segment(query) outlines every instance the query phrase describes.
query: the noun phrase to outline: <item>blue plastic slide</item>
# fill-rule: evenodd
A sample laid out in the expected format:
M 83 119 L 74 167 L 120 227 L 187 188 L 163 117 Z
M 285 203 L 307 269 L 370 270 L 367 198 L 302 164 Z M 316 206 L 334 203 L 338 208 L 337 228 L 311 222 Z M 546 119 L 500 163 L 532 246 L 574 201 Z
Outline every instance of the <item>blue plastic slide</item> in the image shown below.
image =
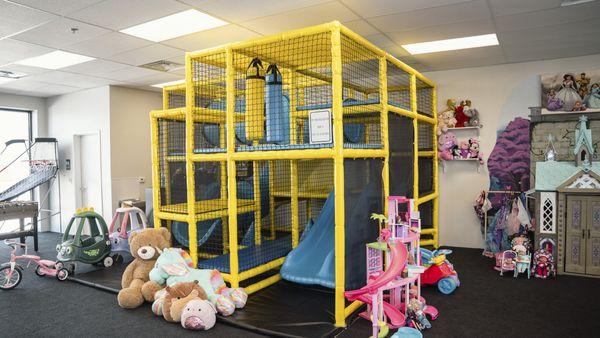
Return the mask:
M 334 217 L 335 213 L 334 200 L 334 194 L 332 191 L 328 197 L 316 222 L 309 229 L 308 227 L 303 235 L 303 239 L 295 249 L 289 253 L 281 269 L 280 273 L 283 279 L 300 284 L 315 285 L 319 285 L 330 288 L 335 288 L 334 268 L 335 264 L 334 245 Z

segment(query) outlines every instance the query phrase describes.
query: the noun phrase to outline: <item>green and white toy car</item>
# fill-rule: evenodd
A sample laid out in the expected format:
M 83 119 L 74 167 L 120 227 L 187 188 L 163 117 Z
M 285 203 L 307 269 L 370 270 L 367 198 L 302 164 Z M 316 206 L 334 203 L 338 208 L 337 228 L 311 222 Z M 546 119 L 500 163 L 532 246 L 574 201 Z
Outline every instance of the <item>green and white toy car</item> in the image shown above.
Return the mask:
M 108 228 L 103 218 L 91 208 L 78 209 L 71 219 L 62 237 L 62 242 L 56 246 L 58 265 L 63 265 L 68 262 L 80 262 L 88 264 L 100 264 L 106 267 L 112 266 L 115 261 L 121 261 L 122 257 L 117 254 L 111 254 L 111 243 L 109 237 Z M 73 226 L 77 227 L 73 230 L 75 235 L 71 235 Z M 73 266 L 68 270 L 74 270 Z

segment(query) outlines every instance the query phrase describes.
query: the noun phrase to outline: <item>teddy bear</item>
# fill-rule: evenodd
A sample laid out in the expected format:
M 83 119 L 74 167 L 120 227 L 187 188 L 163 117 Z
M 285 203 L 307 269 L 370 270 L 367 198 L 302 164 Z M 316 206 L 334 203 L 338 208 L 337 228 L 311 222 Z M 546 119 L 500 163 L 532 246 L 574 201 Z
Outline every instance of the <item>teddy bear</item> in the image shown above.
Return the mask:
M 167 228 L 149 228 L 138 232 L 132 232 L 129 238 L 130 252 L 134 259 L 127 267 L 122 276 L 121 284 L 122 288 L 118 294 L 118 303 L 120 307 L 130 309 L 139 307 L 145 301 L 152 302 L 156 292 L 164 287 L 159 284 L 150 280 L 149 274 L 160 254 L 160 251 L 171 246 L 171 235 Z
M 438 158 L 441 160 L 450 160 L 454 158 L 452 152 L 454 148 L 455 148 L 457 144 L 456 137 L 453 133 L 449 132 L 445 133 L 438 138 Z
M 221 315 L 227 316 L 232 314 L 236 308 L 244 308 L 248 297 L 243 288 L 228 288 L 225 283 L 219 271 L 211 269 L 195 269 L 191 258 L 188 253 L 181 249 L 177 248 L 164 249 L 157 260 L 155 266 L 150 272 L 150 280 L 155 282 L 160 285 L 165 285 L 170 286 L 179 282 L 183 282 L 196 281 L 205 291 L 208 299 L 216 308 Z
M 169 322 L 178 322 L 181 320 L 178 317 L 186 304 L 181 302 L 182 299 L 191 300 L 188 296 L 194 294 L 195 298 L 206 300 L 207 296 L 203 288 L 195 281 L 191 281 L 189 282 L 182 282 L 174 284 L 158 291 L 155 295 L 155 300 L 152 306 L 153 313 L 160 316 L 161 315 Z
M 467 101 L 461 101 L 460 105 L 456 106 L 454 110 L 454 116 L 456 120 L 456 124 L 455 127 L 460 128 L 465 127 L 467 122 L 469 121 L 469 117 L 464 113 L 465 108 L 468 109 L 470 108 L 470 100 L 465 100 Z
M 468 117 L 468 121 L 465 124 L 465 126 L 478 127 L 483 127 L 483 126 L 480 122 L 480 117 L 479 113 L 477 109 L 471 107 L 471 103 L 470 100 L 466 100 L 466 104 L 463 110 L 464 114 Z
M 452 99 L 447 99 L 447 110 L 438 113 L 438 123 L 436 132 L 438 136 L 443 133 L 447 132 L 448 128 L 452 128 L 455 127 L 457 121 L 454 116 L 455 106 L 455 101 Z
M 484 163 L 483 158 L 483 154 L 480 150 L 479 141 L 477 138 L 473 137 L 468 140 L 469 146 L 469 153 L 468 157 L 470 158 L 474 158 L 478 159 L 479 163 L 482 164 Z
M 181 317 L 181 324 L 185 329 L 194 330 L 207 330 L 211 328 L 215 325 L 217 311 L 212 303 L 208 301 L 199 299 L 195 299 L 188 302 L 182 312 Z

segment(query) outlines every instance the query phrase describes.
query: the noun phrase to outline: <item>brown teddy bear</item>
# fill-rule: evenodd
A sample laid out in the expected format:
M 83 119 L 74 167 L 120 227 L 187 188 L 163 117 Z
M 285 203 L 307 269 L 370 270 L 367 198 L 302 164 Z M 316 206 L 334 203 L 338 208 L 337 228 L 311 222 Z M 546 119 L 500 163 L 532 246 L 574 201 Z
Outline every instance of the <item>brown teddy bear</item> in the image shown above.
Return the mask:
M 130 251 L 134 259 L 127 267 L 123 274 L 121 283 L 122 287 L 118 295 L 118 303 L 121 308 L 137 308 L 146 301 L 151 302 L 154 300 L 154 294 L 163 287 L 149 280 L 149 273 L 153 267 L 162 250 L 171 246 L 171 235 L 167 228 L 150 228 L 137 232 L 132 232 L 129 237 Z
M 170 322 L 179 322 L 183 310 L 188 301 L 194 298 L 199 298 L 203 300 L 207 299 L 206 293 L 202 287 L 196 281 L 191 282 L 182 282 L 166 287 L 164 297 L 162 301 L 162 307 L 161 311 L 164 318 Z M 194 297 L 188 297 L 194 294 Z

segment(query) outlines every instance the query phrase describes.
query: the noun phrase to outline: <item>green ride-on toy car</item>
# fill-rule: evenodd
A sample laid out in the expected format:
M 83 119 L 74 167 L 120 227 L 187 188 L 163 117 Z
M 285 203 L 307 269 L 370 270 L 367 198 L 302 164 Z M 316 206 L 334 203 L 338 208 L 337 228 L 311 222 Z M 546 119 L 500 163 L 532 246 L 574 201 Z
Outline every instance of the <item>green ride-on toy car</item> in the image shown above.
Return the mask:
M 78 209 L 71 219 L 62 237 L 62 242 L 56 246 L 58 266 L 65 267 L 72 273 L 74 270 L 74 264 L 64 265 L 71 262 L 77 262 L 101 265 L 105 267 L 110 267 L 116 262 L 118 263 L 122 261 L 122 257 L 115 253 L 111 254 L 111 243 L 109 237 L 108 228 L 103 218 L 91 208 Z M 71 235 L 71 230 L 75 224 L 74 235 Z

